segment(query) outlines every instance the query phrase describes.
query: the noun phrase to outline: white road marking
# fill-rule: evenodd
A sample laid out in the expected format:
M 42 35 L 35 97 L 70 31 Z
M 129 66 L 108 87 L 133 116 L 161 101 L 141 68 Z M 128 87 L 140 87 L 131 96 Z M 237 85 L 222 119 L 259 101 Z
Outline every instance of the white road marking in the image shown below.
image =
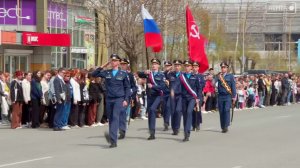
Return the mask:
M 49 156 L 47 157 L 38 158 L 29 160 L 22 161 L 11 163 L 0 165 L 0 168 L 5 167 L 16 165 L 21 164 L 32 162 L 43 160 L 50 159 L 54 158 L 51 156 Z
M 236 167 L 231 167 L 234 168 L 242 168 L 242 166 L 234 166 Z
M 285 116 L 281 116 L 275 117 L 278 119 L 292 117 L 289 115 L 283 115 Z

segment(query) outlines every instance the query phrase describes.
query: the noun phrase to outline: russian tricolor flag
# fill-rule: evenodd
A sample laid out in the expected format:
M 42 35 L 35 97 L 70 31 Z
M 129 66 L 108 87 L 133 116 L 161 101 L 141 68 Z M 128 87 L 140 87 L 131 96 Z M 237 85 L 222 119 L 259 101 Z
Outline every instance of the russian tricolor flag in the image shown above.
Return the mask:
M 153 52 L 159 52 L 162 50 L 163 46 L 163 42 L 161 34 L 159 29 L 156 23 L 153 18 L 149 13 L 144 7 L 144 5 L 142 5 L 142 16 L 144 25 L 145 43 L 146 47 L 152 47 Z

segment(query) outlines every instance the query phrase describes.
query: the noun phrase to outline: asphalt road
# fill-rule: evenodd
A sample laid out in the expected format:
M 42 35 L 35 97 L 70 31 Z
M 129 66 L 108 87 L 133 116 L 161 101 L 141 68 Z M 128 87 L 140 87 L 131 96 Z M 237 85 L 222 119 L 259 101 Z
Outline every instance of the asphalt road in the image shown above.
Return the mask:
M 109 149 L 107 144 L 103 135 L 108 128 L 107 126 L 101 127 L 76 129 L 60 132 L 55 132 L 48 129 L 26 129 L 12 130 L 0 125 L 0 168 L 4 167 L 11 168 L 83 168 L 104 167 L 108 168 L 112 167 L 129 168 L 135 167 L 152 168 L 162 167 L 163 168 L 191 168 L 195 167 L 212 168 L 300 168 L 300 162 L 299 156 L 300 150 L 300 104 L 282 107 L 272 107 L 252 110 L 236 111 L 234 121 L 227 134 L 220 133 L 218 113 L 210 114 L 203 114 L 204 121 L 200 132 L 192 132 L 191 137 L 189 142 L 182 143 L 183 135 L 182 130 L 178 136 L 172 136 L 171 131 L 163 132 L 162 119 L 157 119 L 157 129 L 156 140 L 152 141 L 147 141 L 148 134 L 147 125 L 147 121 L 137 120 L 131 123 L 126 139 L 118 142 L 118 148 Z

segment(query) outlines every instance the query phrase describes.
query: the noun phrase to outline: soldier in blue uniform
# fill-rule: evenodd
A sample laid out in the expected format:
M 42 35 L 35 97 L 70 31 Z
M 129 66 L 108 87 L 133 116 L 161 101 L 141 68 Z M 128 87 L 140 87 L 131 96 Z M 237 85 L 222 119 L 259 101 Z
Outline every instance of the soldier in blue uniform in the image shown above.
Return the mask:
M 199 62 L 195 61 L 194 63 L 193 61 L 193 69 L 194 75 L 195 73 L 198 78 L 199 86 L 200 87 L 199 91 L 200 99 L 199 105 L 198 107 L 194 109 L 193 114 L 193 130 L 195 131 L 199 131 L 200 129 L 200 125 L 202 122 L 201 105 L 202 105 L 203 97 L 203 89 L 205 85 L 204 75 L 203 77 L 203 75 L 199 73 L 199 66 L 200 66 Z
M 127 72 L 123 71 L 119 69 L 120 59 L 121 58 L 117 55 L 112 53 L 111 57 L 111 61 L 102 66 L 103 67 L 97 68 L 93 73 L 92 71 L 92 76 L 97 77 L 105 78 L 105 85 L 107 90 L 106 99 L 106 108 L 109 121 L 109 134 L 105 133 L 106 140 L 111 144 L 110 147 L 111 148 L 117 147 L 117 138 L 119 126 L 119 123 L 120 113 L 125 110 L 122 110 L 128 106 L 130 97 L 130 85 Z M 111 64 L 112 69 L 106 70 L 103 69 L 109 64 Z
M 170 72 L 166 77 L 169 82 L 170 94 L 170 96 L 168 102 L 168 109 L 170 109 L 171 117 L 171 126 L 173 131 L 172 135 L 178 135 L 180 127 L 182 111 L 182 88 L 180 80 L 181 70 L 182 61 L 180 60 L 174 60 L 173 63 L 174 67 L 174 71 Z
M 220 121 L 221 125 L 222 133 L 224 133 L 228 132 L 228 128 L 230 124 L 230 109 L 232 105 L 232 103 L 234 104 L 236 100 L 236 83 L 233 75 L 228 73 L 228 64 L 227 64 L 223 62 L 223 63 L 220 64 L 221 69 L 221 73 L 218 74 L 218 105 L 220 116 Z
M 200 97 L 199 92 L 200 94 L 200 88 L 198 79 L 197 75 L 192 72 L 192 62 L 188 60 L 186 60 L 185 62 L 184 60 L 185 69 L 185 73 L 183 73 L 179 76 L 182 86 L 182 103 L 183 107 L 182 111 L 183 115 L 184 135 L 184 139 L 183 140 L 184 142 L 189 141 L 191 126 L 192 128 L 192 119 L 193 109 L 197 106 L 199 105 Z
M 134 76 L 129 70 L 129 60 L 125 58 L 124 58 L 120 60 L 121 69 L 126 72 L 127 72 L 129 81 L 130 83 L 130 88 L 131 94 L 129 103 L 130 102 L 136 100 L 137 88 L 136 83 L 134 77 Z M 120 115 L 120 120 L 119 129 L 120 137 L 119 135 L 118 139 L 124 139 L 126 134 L 127 124 L 127 115 L 129 120 L 131 116 L 131 115 L 130 111 L 132 110 L 131 107 L 131 103 L 126 107 L 128 108 L 124 108 Z
M 138 72 L 138 76 L 141 78 L 147 78 L 147 91 L 146 89 L 147 95 L 147 102 L 148 120 L 148 124 L 150 135 L 148 139 L 149 140 L 154 140 L 155 138 L 155 132 L 156 116 L 156 112 L 161 102 L 161 100 L 163 96 L 163 90 L 166 86 L 165 85 L 165 77 L 163 73 L 158 71 L 161 63 L 158 59 L 155 58 L 151 60 L 152 66 L 152 71 L 148 70 L 144 72 Z
M 164 125 L 164 130 L 162 131 L 168 131 L 168 128 L 170 124 L 170 114 L 171 116 L 170 108 L 168 108 L 167 103 L 170 96 L 170 94 L 169 83 L 167 79 L 166 82 L 166 86 L 163 91 L 164 95 L 163 96 L 163 104 L 162 108 L 163 113 Z M 165 61 L 164 64 L 164 74 L 166 78 L 167 76 L 171 71 L 172 67 L 172 63 L 169 61 Z

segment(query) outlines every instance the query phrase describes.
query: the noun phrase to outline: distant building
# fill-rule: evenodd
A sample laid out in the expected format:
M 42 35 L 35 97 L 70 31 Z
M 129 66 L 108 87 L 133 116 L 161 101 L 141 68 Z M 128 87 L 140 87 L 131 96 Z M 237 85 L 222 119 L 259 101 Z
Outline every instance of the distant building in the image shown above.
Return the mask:
M 245 30 L 247 38 L 245 46 L 246 45 L 248 50 L 258 52 L 263 60 L 264 59 L 271 55 L 269 54 L 277 55 L 287 62 L 291 54 L 291 60 L 295 60 L 297 48 L 296 42 L 300 39 L 300 1 L 298 0 L 293 1 L 265 0 L 254 0 L 256 1 L 248 0 L 204 0 L 202 5 L 211 12 L 211 19 L 212 23 L 210 27 L 215 28 L 218 23 L 222 23 L 224 25 L 225 31 L 232 41 L 236 41 L 237 32 L 242 32 L 243 21 L 246 14 L 247 16 Z M 265 65 L 261 65 L 262 68 L 282 68 L 276 65 L 269 67 Z M 240 35 L 239 39 L 240 45 L 241 43 L 242 37 Z M 291 63 L 291 67 L 295 65 L 295 63 Z M 238 27 L 240 25 L 240 30 Z

